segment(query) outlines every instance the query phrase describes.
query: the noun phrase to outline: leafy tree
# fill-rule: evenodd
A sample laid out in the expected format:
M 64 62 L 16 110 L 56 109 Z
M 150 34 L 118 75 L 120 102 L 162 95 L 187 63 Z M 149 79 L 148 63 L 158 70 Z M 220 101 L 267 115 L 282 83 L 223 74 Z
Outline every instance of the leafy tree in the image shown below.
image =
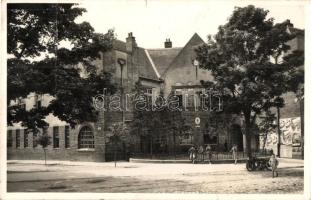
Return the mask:
M 153 105 L 150 99 L 147 109 L 134 109 L 134 115 L 132 124 L 132 128 L 137 135 L 142 136 L 147 136 L 150 140 L 150 145 L 151 159 L 153 156 L 154 146 L 153 148 L 154 139 L 161 134 L 165 134 L 167 136 L 172 136 L 173 140 L 174 156 L 176 160 L 176 137 L 181 136 L 185 133 L 185 131 L 191 128 L 185 123 L 185 119 L 182 114 L 182 110 L 176 109 L 175 107 L 171 107 L 163 97 L 163 92 L 161 92 L 157 98 Z M 137 98 L 141 97 L 142 98 L 146 97 L 144 94 L 144 89 L 138 82 L 136 85 Z M 175 98 L 171 94 L 169 99 Z
M 263 135 L 264 138 L 263 145 L 262 149 L 265 149 L 265 147 L 267 139 L 268 134 L 274 131 L 276 131 L 275 130 L 277 126 L 275 123 L 275 118 L 276 120 L 275 114 L 271 113 L 271 111 L 269 110 L 267 111 L 266 111 L 262 117 L 259 117 L 259 125 L 258 123 L 259 130 Z
M 45 165 L 47 164 L 46 161 L 47 160 L 46 157 L 46 150 L 47 146 L 51 144 L 51 137 L 46 134 L 40 134 L 37 139 L 38 144 L 41 145 L 44 151 L 45 161 Z
M 282 63 L 279 58 L 290 49 L 290 46 L 286 43 L 297 36 L 298 30 L 294 30 L 292 33 L 288 32 L 288 28 L 293 26 L 288 19 L 282 23 L 274 24 L 273 19 L 267 17 L 268 11 L 260 8 L 256 8 L 251 5 L 246 7 L 236 7 L 226 24 L 218 27 L 218 33 L 213 37 L 209 37 L 207 44 L 202 45 L 196 49 L 197 57 L 200 63 L 200 67 L 211 71 L 215 81 L 210 83 L 216 89 L 222 93 L 224 102 L 224 112 L 231 113 L 241 114 L 244 119 L 246 139 L 247 154 L 251 158 L 251 129 L 255 122 L 258 115 L 263 111 L 267 110 L 271 107 L 275 107 L 277 103 L 276 100 L 280 98 L 283 93 L 291 90 L 295 91 L 297 85 L 293 82 L 303 82 L 303 78 L 298 76 L 299 66 L 304 59 L 297 59 L 299 54 L 300 58 L 304 56 L 301 52 L 291 53 L 291 61 L 284 59 Z
M 106 135 L 106 136 L 111 144 L 113 145 L 114 149 L 114 160 L 115 166 L 116 168 L 117 160 L 117 153 L 118 147 L 122 142 L 124 143 L 128 137 L 128 129 L 122 122 L 120 123 L 116 123 L 109 127 L 109 131 Z
M 8 121 L 9 125 L 21 121 L 24 126 L 33 129 L 47 125 L 43 119 L 47 114 L 52 113 L 60 119 L 70 123 L 71 126 L 83 121 L 94 121 L 97 117 L 97 112 L 92 106 L 92 97 L 101 92 L 104 87 L 112 90 L 113 92 L 114 88 L 110 83 L 110 75 L 105 73 L 98 73 L 93 61 L 100 56 L 98 52 L 104 52 L 110 50 L 114 34 L 112 30 L 105 34 L 95 33 L 93 27 L 87 22 L 77 23 L 76 19 L 83 14 L 86 10 L 77 6 L 76 4 L 52 4 L 46 3 L 42 4 L 8 4 L 7 14 L 8 18 L 7 28 L 8 32 L 8 43 L 7 52 L 10 58 L 7 60 L 8 72 L 8 105 L 18 98 L 24 98 L 32 92 L 39 94 L 48 94 L 54 98 L 46 108 L 34 108 L 28 112 L 18 106 L 8 106 Z
M 190 126 L 186 124 L 186 120 L 184 116 L 182 115 L 182 111 L 177 110 L 173 111 L 167 108 L 163 109 L 165 110 L 160 111 L 159 110 L 162 121 L 162 125 L 163 123 L 168 136 L 171 135 L 173 139 L 173 150 L 175 160 L 176 158 L 176 137 L 179 137 L 184 135 L 187 130 L 188 132 L 191 128 Z
M 153 158 L 154 148 L 153 143 L 154 145 L 154 140 L 159 134 L 159 127 L 164 127 L 164 123 L 162 118 L 161 120 L 161 113 L 157 110 L 153 110 L 151 102 L 152 102 L 150 98 L 145 95 L 146 90 L 138 81 L 135 86 L 134 92 L 136 92 L 136 94 L 135 98 L 133 102 L 134 103 L 133 110 L 133 120 L 131 124 L 131 129 L 132 129 L 131 133 L 137 136 L 146 136 L 149 138 L 150 142 L 150 149 L 151 159 Z

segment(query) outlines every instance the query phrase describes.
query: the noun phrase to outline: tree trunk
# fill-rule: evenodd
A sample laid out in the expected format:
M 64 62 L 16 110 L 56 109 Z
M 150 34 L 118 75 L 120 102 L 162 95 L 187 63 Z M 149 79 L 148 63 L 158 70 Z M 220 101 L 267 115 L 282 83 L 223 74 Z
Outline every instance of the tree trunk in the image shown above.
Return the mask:
M 174 154 L 174 158 L 176 161 L 176 140 L 175 136 L 176 138 L 175 129 L 173 132 L 173 146 L 174 144 L 173 148 Z
M 277 107 L 277 132 L 278 136 L 277 151 L 277 156 L 280 157 L 282 156 L 280 156 L 281 140 L 280 125 L 280 109 L 281 108 Z
M 44 147 L 44 151 L 45 161 L 45 166 L 47 164 L 46 161 L 46 149 Z
M 115 167 L 116 169 L 116 164 L 117 160 L 116 162 L 117 152 L 117 145 L 115 143 L 114 152 L 114 160 Z
M 251 146 L 251 125 L 250 116 L 250 112 L 244 112 L 245 125 L 245 129 L 246 143 L 246 152 L 249 159 L 253 158 L 252 157 Z
M 266 153 L 265 149 L 266 145 L 265 147 L 267 141 L 267 137 L 268 133 L 265 133 L 263 145 L 263 149 Z

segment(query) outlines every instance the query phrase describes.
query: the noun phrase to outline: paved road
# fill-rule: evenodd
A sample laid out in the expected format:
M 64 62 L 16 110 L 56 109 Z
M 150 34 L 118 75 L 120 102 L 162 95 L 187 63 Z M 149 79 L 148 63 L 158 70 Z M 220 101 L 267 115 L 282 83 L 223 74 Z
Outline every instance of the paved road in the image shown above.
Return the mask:
M 81 164 L 67 162 L 66 164 L 58 163 L 44 166 L 41 161 L 33 163 L 19 162 L 8 162 L 8 192 L 132 192 L 147 193 L 160 192 L 182 192 L 219 193 L 286 193 L 303 194 L 303 163 L 280 162 L 279 174 L 279 178 L 272 178 L 271 171 L 262 171 L 248 172 L 245 168 L 245 164 L 216 164 L 212 165 L 206 164 L 165 164 L 143 163 L 134 163 L 122 162 L 117 164 L 117 168 L 114 167 L 114 163 L 85 163 Z

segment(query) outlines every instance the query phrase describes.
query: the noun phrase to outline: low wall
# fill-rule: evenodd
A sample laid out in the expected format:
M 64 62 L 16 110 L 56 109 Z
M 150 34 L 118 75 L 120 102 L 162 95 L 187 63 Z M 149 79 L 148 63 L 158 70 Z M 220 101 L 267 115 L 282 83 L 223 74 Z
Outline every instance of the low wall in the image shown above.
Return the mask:
M 47 149 L 46 152 L 47 160 L 59 160 L 80 161 L 103 161 L 99 158 L 103 156 L 103 160 L 105 159 L 105 155 L 101 155 L 101 154 L 95 151 L 83 151 L 75 149 Z M 10 160 L 44 160 L 44 150 L 40 147 L 36 147 L 38 148 L 30 148 L 12 149 L 8 148 L 7 153 L 7 159 Z

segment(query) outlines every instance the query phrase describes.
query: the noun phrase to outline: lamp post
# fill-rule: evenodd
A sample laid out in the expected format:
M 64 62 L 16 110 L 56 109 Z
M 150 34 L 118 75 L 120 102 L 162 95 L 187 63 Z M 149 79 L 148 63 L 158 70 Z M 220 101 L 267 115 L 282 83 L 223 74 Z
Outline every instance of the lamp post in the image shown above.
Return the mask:
M 281 144 L 281 137 L 280 122 L 280 107 L 282 107 L 284 103 L 284 101 L 281 97 L 277 97 L 275 100 L 275 104 L 277 108 L 277 130 L 278 136 L 277 151 L 277 156 L 280 157 L 282 156 L 280 156 L 281 152 L 280 154 Z
M 122 111 L 121 110 L 122 117 L 122 124 L 124 127 L 124 109 L 125 105 L 124 107 L 123 94 L 123 67 L 125 66 L 126 62 L 126 60 L 122 58 L 118 58 L 117 61 L 120 66 L 121 74 L 120 90 L 121 96 L 121 103 L 122 109 L 121 107 Z
M 281 157 L 280 154 L 281 142 L 280 135 L 281 137 L 280 128 L 280 108 L 278 105 L 277 110 L 277 122 L 278 136 L 277 151 L 277 156 L 280 157 Z

